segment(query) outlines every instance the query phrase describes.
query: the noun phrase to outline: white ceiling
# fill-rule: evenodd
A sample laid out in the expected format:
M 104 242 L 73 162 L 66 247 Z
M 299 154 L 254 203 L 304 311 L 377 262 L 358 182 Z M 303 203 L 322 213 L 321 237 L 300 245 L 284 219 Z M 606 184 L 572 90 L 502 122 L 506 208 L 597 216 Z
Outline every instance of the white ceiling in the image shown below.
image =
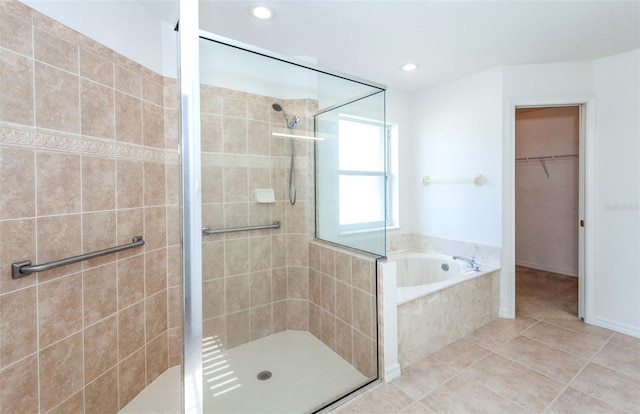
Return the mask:
M 201 29 L 290 56 L 313 56 L 321 66 L 383 84 L 395 89 L 411 92 L 502 65 L 590 60 L 640 48 L 640 1 L 521 1 L 401 1 L 397 0 L 375 1 L 294 0 L 282 1 L 220 1 L 200 0 Z M 177 11 L 176 0 L 138 1 L 167 22 L 174 22 Z M 256 3 L 265 4 L 276 10 L 276 18 L 266 22 L 258 21 L 249 16 L 248 7 Z M 421 67 L 414 73 L 402 73 L 398 66 L 408 61 L 417 62 Z

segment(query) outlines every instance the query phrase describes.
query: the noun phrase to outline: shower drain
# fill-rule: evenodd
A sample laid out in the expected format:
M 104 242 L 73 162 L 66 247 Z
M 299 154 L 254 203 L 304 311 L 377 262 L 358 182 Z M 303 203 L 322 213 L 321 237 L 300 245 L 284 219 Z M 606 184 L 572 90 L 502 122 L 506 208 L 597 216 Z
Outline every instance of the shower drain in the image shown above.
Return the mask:
M 264 370 L 266 371 L 261 371 L 259 374 L 258 372 L 257 379 L 264 381 L 269 379 L 272 377 L 272 373 L 270 371 Z

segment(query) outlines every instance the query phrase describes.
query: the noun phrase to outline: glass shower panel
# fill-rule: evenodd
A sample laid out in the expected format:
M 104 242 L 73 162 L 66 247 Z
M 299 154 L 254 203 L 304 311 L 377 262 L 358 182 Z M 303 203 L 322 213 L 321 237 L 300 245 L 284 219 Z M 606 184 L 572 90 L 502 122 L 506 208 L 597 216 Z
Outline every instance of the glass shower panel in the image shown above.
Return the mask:
M 316 145 L 316 236 L 321 239 L 382 256 L 386 255 L 386 224 L 388 220 L 387 195 L 388 171 L 387 150 L 390 137 L 385 122 L 385 91 L 377 91 L 371 94 L 320 112 L 315 117 L 316 134 L 325 139 Z
M 372 110 L 368 105 L 385 103 L 370 96 L 381 89 L 309 68 L 302 61 L 292 65 L 288 60 L 214 35 L 200 40 L 200 101 L 203 241 L 202 245 L 203 359 L 203 404 L 205 412 L 313 412 L 376 379 L 375 368 L 375 297 L 369 290 L 358 297 L 365 308 L 361 313 L 368 316 L 365 329 L 356 323 L 343 326 L 353 333 L 353 350 L 349 346 L 349 362 L 337 353 L 336 329 L 316 330 L 320 317 L 338 324 L 337 315 L 320 314 L 318 303 L 311 303 L 310 252 L 315 233 L 316 164 L 315 153 L 317 138 L 323 138 L 315 129 L 316 114 L 324 112 L 318 108 L 348 108 L 347 114 L 383 120 L 378 114 L 385 109 Z M 378 149 L 367 154 L 375 160 L 350 167 L 378 174 L 385 149 Z M 379 123 L 349 124 L 350 117 L 342 127 L 377 130 Z M 357 132 L 350 143 L 351 153 L 360 152 Z M 367 208 L 367 214 L 377 221 L 384 212 Z M 369 187 L 378 188 L 384 176 L 376 175 Z

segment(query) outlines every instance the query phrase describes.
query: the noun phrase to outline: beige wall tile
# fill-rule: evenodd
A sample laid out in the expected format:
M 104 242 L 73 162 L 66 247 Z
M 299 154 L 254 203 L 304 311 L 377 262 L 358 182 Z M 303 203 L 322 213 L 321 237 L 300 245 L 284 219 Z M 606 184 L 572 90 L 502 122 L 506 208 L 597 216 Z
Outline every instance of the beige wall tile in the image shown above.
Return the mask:
M 160 106 L 164 106 L 164 85 L 160 83 L 156 82 L 156 79 L 148 76 L 142 76 L 142 99 Z
M 330 348 L 335 351 L 336 349 L 336 319 L 334 315 L 326 311 L 322 310 L 321 313 L 321 323 L 322 329 L 321 338 L 322 342 Z
M 167 330 L 167 294 L 166 290 L 164 290 L 150 297 L 145 300 L 146 336 L 147 342 L 152 340 Z
M 264 237 L 253 237 L 249 239 L 250 259 L 250 269 L 252 272 L 271 269 L 271 239 L 268 235 Z
M 144 299 L 144 255 L 138 255 L 122 260 L 118 260 L 118 308 L 121 310 L 134 304 Z
M 34 57 L 35 59 L 71 73 L 78 74 L 78 49 L 77 45 L 72 44 L 64 40 L 45 31 L 35 28 L 34 31 Z
M 166 189 L 167 205 L 178 205 L 180 201 L 181 187 L 180 177 L 180 173 L 178 165 L 170 164 L 165 165 L 166 177 Z
M 166 289 L 167 285 L 167 275 L 166 252 L 165 248 L 145 253 L 145 296 L 147 297 L 153 295 L 162 290 Z
M 111 139 L 115 139 L 114 92 L 112 88 L 84 79 L 80 79 L 81 121 L 81 133 L 85 135 Z
M 326 275 L 321 275 L 321 293 L 322 297 L 321 302 L 321 308 L 330 313 L 335 315 L 336 293 L 336 282 L 334 278 Z
M 225 282 L 221 279 L 216 279 L 203 282 L 203 289 L 202 293 L 203 297 L 203 318 L 208 319 L 224 315 L 225 311 Z
M 308 301 L 300 300 L 296 300 L 288 299 L 287 302 L 287 329 L 296 330 L 309 330 L 309 306 Z
M 116 204 L 116 160 L 96 157 L 82 157 L 82 210 L 85 212 L 90 211 L 115 209 Z
M 38 316 L 39 347 L 43 348 L 82 329 L 83 325 L 82 318 L 82 278 L 81 273 L 57 279 L 47 283 L 40 284 L 38 288 Z
M 251 309 L 250 314 L 251 336 L 252 341 L 265 337 L 273 333 L 272 320 L 273 307 L 270 303 L 263 306 L 256 307 Z
M 168 286 L 180 286 L 182 283 L 182 265 L 181 250 L 179 246 L 171 246 L 167 248 L 168 260 Z
M 291 299 L 302 299 L 309 300 L 309 270 L 305 267 L 289 267 L 287 270 L 287 280 L 288 292 L 287 297 Z
M 249 273 L 249 252 L 248 245 L 249 247 L 248 239 L 237 239 L 235 240 L 229 240 L 225 241 L 225 276 L 231 276 Z
M 0 79 L 0 86 L 3 92 L 0 95 L 0 120 L 10 122 L 27 125 L 34 125 L 33 72 L 33 65 L 31 59 L 22 56 L 4 49 L 0 49 L 0 70 L 3 75 Z
M 271 270 L 258 272 L 252 272 L 250 275 L 250 285 L 249 289 L 250 295 L 250 306 L 253 308 L 259 306 L 265 305 L 272 302 L 272 289 Z
M 248 153 L 254 155 L 263 155 L 267 156 L 270 155 L 270 126 L 268 122 L 252 121 L 248 121 L 247 126 L 247 131 L 250 138 L 248 145 Z
M 206 85 L 201 85 L 201 111 L 204 113 L 208 113 L 222 115 L 222 104 L 223 100 L 222 96 L 217 95 L 213 87 Z
M 164 108 L 164 132 L 165 148 L 172 150 L 177 150 L 180 144 L 180 129 L 179 114 L 177 110 L 169 109 Z
M 116 161 L 117 169 L 117 208 L 126 208 L 143 207 L 143 185 L 144 163 L 141 161 L 134 161 L 119 159 Z
M 166 217 L 165 206 L 159 207 L 150 207 L 144 209 L 144 229 L 145 251 L 150 251 L 166 246 Z
M 134 305 L 119 312 L 118 315 L 118 359 L 121 361 L 128 357 L 134 352 L 144 346 L 145 342 L 145 311 L 144 302 L 139 302 Z
M 11 272 L 11 263 L 27 260 L 35 260 L 36 256 L 36 234 L 35 219 L 27 219 L 25 220 L 14 220 L 0 221 L 0 233 L 2 237 L 12 241 L 10 243 L 0 242 L 0 294 L 6 293 L 24 288 L 36 283 L 36 277 L 32 276 L 18 279 L 12 279 Z
M 83 245 L 83 252 L 87 253 L 109 248 L 117 245 L 116 228 L 116 212 L 113 210 L 89 213 L 82 214 Z M 83 262 L 85 268 L 101 265 L 116 260 L 116 254 L 111 254 Z
M 248 202 L 248 172 L 246 168 L 234 167 L 225 167 L 223 171 L 223 183 L 224 187 L 223 201 L 230 203 Z
M 272 301 L 276 302 L 287 298 L 288 293 L 287 292 L 287 269 L 283 267 L 278 268 L 272 268 Z
M 372 296 L 357 289 L 353 289 L 352 293 L 353 295 L 353 327 L 367 336 L 372 338 L 372 328 L 371 319 L 372 313 L 371 300 Z
M 168 349 L 167 334 L 163 333 L 146 345 L 146 384 L 148 385 L 160 376 L 168 367 Z
M 374 354 L 374 348 L 370 337 L 364 335 L 356 330 L 353 330 L 353 357 L 354 355 L 353 365 L 367 377 L 371 377 L 375 375 Z
M 143 143 L 142 130 L 142 102 L 140 98 L 116 91 L 115 94 L 115 134 L 117 141 L 140 145 Z
M 292 235 L 288 234 L 286 238 L 287 266 L 307 266 L 308 264 L 307 251 L 308 235 Z
M 352 361 L 353 333 L 351 326 L 344 322 L 339 319 L 336 319 L 336 351 L 341 357 L 347 361 Z
M 112 262 L 105 265 L 87 270 L 83 271 L 83 289 L 84 311 L 84 319 L 85 327 L 114 314 L 117 310 L 117 284 L 116 263 Z
M 2 47 L 23 55 L 32 56 L 33 47 L 32 49 L 33 40 L 31 24 L 27 21 L 23 20 L 4 11 L 0 11 L 0 47 Z
M 80 37 L 82 37 L 79 33 L 51 18 L 35 10 L 33 12 L 33 25 L 46 31 L 51 34 L 56 36 L 69 43 L 77 45 Z
M 117 61 L 114 67 L 114 82 L 116 90 L 117 90 L 137 98 L 141 98 L 141 76 L 138 74 L 122 66 Z M 116 59 L 118 55 L 114 54 L 114 59 Z
M 336 279 L 346 284 L 351 285 L 352 281 L 352 256 L 341 252 L 335 252 Z
M 143 145 L 158 148 L 164 148 L 165 145 L 164 140 L 164 111 L 162 107 L 143 101 L 142 105 Z
M 201 128 L 202 152 L 223 152 L 222 126 L 222 117 L 219 115 L 203 113 L 201 115 Z
M 165 164 L 145 162 L 144 165 L 144 205 L 147 207 L 161 205 L 166 205 L 166 199 Z
M 209 280 L 221 278 L 224 276 L 224 241 L 204 242 L 202 247 L 203 251 L 203 280 Z
M 74 335 L 41 350 L 39 362 L 40 386 L 40 407 L 42 411 L 47 411 L 66 399 L 83 388 L 83 376 L 82 333 L 78 333 Z
M 114 75 L 112 59 L 102 56 L 97 55 L 81 48 L 80 51 L 80 75 L 91 80 L 112 88 Z
M 37 351 L 36 287 L 31 287 L 19 291 L 0 296 L 0 367 L 3 368 L 32 353 Z
M 372 292 L 372 282 L 375 274 L 372 270 L 371 266 L 371 262 L 366 260 L 354 257 L 352 261 L 352 280 L 353 286 L 365 292 L 370 293 Z
M 144 234 L 144 209 L 140 208 L 136 208 L 134 209 L 116 210 L 117 228 L 117 244 L 120 245 L 132 243 L 133 238 Z M 145 248 L 141 246 L 122 251 L 117 254 L 118 259 L 122 259 L 143 253 Z
M 85 397 L 85 413 L 117 414 L 118 410 L 118 371 L 116 366 L 108 371 L 91 383 L 86 386 L 84 395 Z
M 272 318 L 272 322 L 273 332 L 275 333 L 283 331 L 287 329 L 287 300 L 283 300 L 272 303 L 272 307 L 273 311 Z
M 226 316 L 226 348 L 228 349 L 246 343 L 250 341 L 250 310 L 245 310 L 234 313 L 228 313 Z
M 43 217 L 37 219 L 37 259 L 38 263 L 44 263 L 82 254 L 81 235 L 81 215 L 77 214 L 72 215 Z M 38 281 L 42 281 L 80 271 L 82 267 L 82 263 L 78 263 L 67 266 L 42 272 L 38 274 Z
M 32 217 L 35 215 L 36 187 L 34 162 L 35 155 L 33 150 L 4 147 L 0 147 L 0 189 L 2 196 L 0 199 L 0 219 L 7 219 L 27 217 Z
M 56 130 L 75 133 L 80 133 L 80 101 L 79 80 L 77 76 L 44 64 L 35 62 L 35 100 L 36 126 Z
M 118 365 L 118 376 L 119 380 L 118 384 L 119 390 L 119 408 L 121 409 L 131 401 L 146 385 L 145 356 L 145 349 L 143 348 L 134 353 Z
M 168 330 L 168 366 L 172 367 L 180 364 L 182 360 L 182 332 L 181 328 L 175 328 Z
M 182 322 L 182 291 L 180 287 L 171 287 L 167 289 L 168 297 L 168 329 L 177 328 L 181 326 Z
M 224 153 L 247 154 L 248 152 L 248 142 L 247 138 L 248 134 L 247 120 L 244 118 L 233 118 L 225 116 L 223 118 L 223 126 L 222 131 Z
M 249 292 L 250 284 L 250 278 L 248 274 L 238 276 L 226 277 L 225 279 L 226 313 L 232 313 L 247 309 L 250 307 L 250 298 L 247 292 Z
M 81 157 L 77 155 L 51 152 L 36 151 L 37 209 L 38 216 L 44 215 L 74 213 L 81 212 Z
M 326 247 L 320 247 L 320 271 L 326 275 L 333 277 L 335 277 L 335 261 L 334 250 Z
M 322 341 L 322 311 L 320 307 L 312 303 L 309 303 L 309 332 Z
M 86 328 L 84 332 L 84 380 L 87 384 L 102 375 L 108 370 L 116 366 L 118 361 L 117 350 L 117 318 L 115 315 Z
M 0 401 L 2 401 L 2 411 L 8 413 L 34 413 L 38 412 L 38 363 L 36 355 L 32 355 L 5 369 L 0 370 Z
M 353 288 L 349 285 L 345 284 L 341 282 L 337 282 L 336 289 L 336 315 L 339 319 L 348 324 L 352 326 L 352 310 L 353 312 L 352 296 Z

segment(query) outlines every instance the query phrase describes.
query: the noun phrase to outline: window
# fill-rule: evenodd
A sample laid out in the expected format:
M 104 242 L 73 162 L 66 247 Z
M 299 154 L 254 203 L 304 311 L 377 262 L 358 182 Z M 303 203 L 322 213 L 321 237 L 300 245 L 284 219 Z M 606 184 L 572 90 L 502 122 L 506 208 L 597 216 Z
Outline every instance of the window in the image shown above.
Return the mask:
M 339 121 L 339 141 L 338 145 L 339 155 L 339 224 L 342 232 L 379 229 L 392 224 L 392 219 L 390 197 L 385 197 L 385 193 L 392 195 L 392 181 L 388 173 L 392 170 L 391 160 L 393 151 L 392 126 L 380 122 L 342 115 Z

